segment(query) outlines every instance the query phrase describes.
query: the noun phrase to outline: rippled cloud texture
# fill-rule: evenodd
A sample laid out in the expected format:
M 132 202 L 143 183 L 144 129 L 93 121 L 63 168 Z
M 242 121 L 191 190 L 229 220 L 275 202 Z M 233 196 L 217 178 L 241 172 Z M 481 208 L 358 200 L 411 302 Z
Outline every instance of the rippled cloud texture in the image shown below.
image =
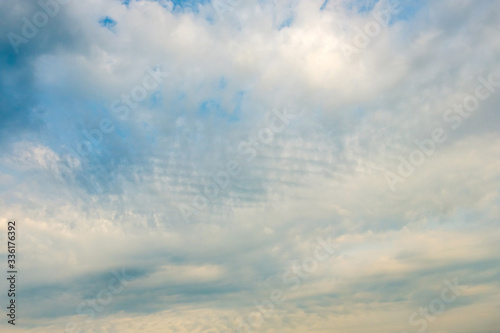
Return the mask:
M 4 245 L 8 219 L 18 220 L 19 281 L 18 322 L 15 329 L 2 320 L 1 332 L 263 332 L 304 333 L 417 332 L 500 333 L 500 235 L 498 229 L 500 214 L 500 1 L 459 0 L 419 1 L 333 0 L 141 0 L 63 0 L 19 1 L 0 1 L 0 202 L 1 238 Z M 6 246 L 1 246 L 2 261 L 7 262 Z

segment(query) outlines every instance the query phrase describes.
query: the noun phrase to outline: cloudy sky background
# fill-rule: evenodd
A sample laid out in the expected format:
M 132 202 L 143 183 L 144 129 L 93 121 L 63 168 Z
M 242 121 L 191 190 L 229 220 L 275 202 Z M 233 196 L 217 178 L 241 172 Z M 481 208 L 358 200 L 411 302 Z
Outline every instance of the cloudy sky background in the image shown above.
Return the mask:
M 449 109 L 474 93 L 482 78 L 500 82 L 500 2 L 495 0 L 383 1 L 320 0 L 206 1 L 125 1 L 105 0 L 69 1 L 27 42 L 13 49 L 8 33 L 22 35 L 23 17 L 30 19 L 42 8 L 36 1 L 1 1 L 0 6 L 0 212 L 2 245 L 6 240 L 6 221 L 14 219 L 18 222 L 19 295 L 17 332 L 64 332 L 67 322 L 77 323 L 83 332 L 236 332 L 238 325 L 278 288 L 288 297 L 254 332 L 337 332 L 416 332 L 421 327 L 409 324 L 409 316 L 440 296 L 445 280 L 458 279 L 462 294 L 428 325 L 427 332 L 500 333 L 500 252 L 498 224 L 500 216 L 500 86 L 474 111 L 451 122 L 442 117 Z M 447 138 L 415 171 L 392 188 L 386 179 L 417 147 L 415 142 L 429 139 L 436 128 L 442 128 Z M 281 277 L 293 264 L 313 255 L 318 236 L 336 245 L 336 252 L 294 290 Z M 249 161 L 237 148 L 269 125 L 274 111 L 285 108 L 296 117 Z M 76 313 L 80 303 L 95 298 L 122 267 L 134 278 L 88 323 L 88 315 Z M 112 112 L 113 103 L 142 83 L 151 70 L 169 75 L 123 118 Z M 243 169 L 204 209 L 194 209 L 193 201 L 229 161 L 239 161 Z M 375 21 L 371 14 L 396 7 L 387 26 L 365 46 L 346 58 L 346 44 L 353 45 L 358 30 Z M 107 118 L 114 128 L 83 157 L 72 153 L 86 138 L 83 133 L 97 128 Z M 6 280 L 2 286 L 2 304 L 6 303 Z M 0 330 L 10 333 L 4 317 Z M 6 248 L 2 246 L 2 262 L 6 263 Z M 187 220 L 185 207 L 193 213 Z

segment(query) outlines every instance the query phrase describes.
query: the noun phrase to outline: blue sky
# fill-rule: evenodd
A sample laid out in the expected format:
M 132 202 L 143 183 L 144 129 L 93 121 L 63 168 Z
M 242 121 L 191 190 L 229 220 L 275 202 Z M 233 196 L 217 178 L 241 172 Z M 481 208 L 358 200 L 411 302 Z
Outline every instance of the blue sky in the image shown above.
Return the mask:
M 500 286 L 499 252 L 500 144 L 499 2 L 463 0 L 416 1 L 286 0 L 143 1 L 93 0 L 85 2 L 45 0 L 0 2 L 0 240 L 6 241 L 8 220 L 17 220 L 19 257 L 18 332 L 219 332 L 348 333 L 371 332 L 499 332 Z M 14 331 L 4 318 L 0 331 Z M 457 280 L 459 292 L 449 286 Z M 7 261 L 5 246 L 0 254 Z

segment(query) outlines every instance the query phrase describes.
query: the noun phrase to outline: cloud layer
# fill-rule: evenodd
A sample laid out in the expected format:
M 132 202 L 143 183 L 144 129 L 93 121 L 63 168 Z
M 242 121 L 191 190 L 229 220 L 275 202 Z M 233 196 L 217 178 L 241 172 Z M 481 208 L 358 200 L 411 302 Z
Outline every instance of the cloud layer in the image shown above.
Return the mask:
M 244 326 L 256 332 L 459 332 L 498 333 L 499 292 L 500 140 L 499 2 L 466 0 L 414 1 L 281 0 L 267 1 L 135 1 L 94 0 L 82 1 L 1 2 L 0 65 L 0 218 L 18 221 L 19 281 L 19 332 L 69 332 L 72 322 L 84 332 L 245 332 Z M 433 315 L 432 301 L 457 277 L 461 294 L 444 311 Z M 319 239 L 335 247 L 335 254 L 324 261 L 312 261 Z M 286 299 L 264 315 L 257 306 L 268 303 L 273 291 L 281 291 Z M 129 278 L 118 293 L 110 286 L 123 269 Z M 437 128 L 443 139 L 427 147 Z M 6 222 L 0 228 L 6 241 Z

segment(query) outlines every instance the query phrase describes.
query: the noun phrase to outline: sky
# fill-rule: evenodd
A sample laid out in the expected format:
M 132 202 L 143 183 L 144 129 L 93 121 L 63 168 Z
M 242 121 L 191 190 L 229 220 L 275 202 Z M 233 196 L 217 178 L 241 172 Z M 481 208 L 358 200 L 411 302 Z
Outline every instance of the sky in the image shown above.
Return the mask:
M 0 283 L 3 310 L 0 332 L 42 333 L 46 332 L 287 333 L 349 333 L 372 332 L 403 333 L 500 333 L 500 236 L 498 225 L 500 214 L 500 0 L 421 0 L 86 0 L 0 1 L 0 264 L 7 272 L 8 221 L 16 221 L 17 290 L 15 326 L 7 322 L 8 279 Z

